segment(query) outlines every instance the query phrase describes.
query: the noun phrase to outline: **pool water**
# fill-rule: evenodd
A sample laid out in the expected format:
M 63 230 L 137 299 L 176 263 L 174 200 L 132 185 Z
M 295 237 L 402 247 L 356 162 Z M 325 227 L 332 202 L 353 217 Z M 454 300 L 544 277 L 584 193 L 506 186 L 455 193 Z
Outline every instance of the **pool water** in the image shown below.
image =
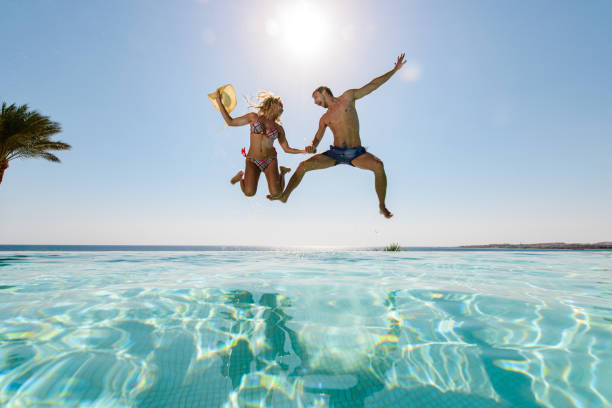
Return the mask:
M 610 407 L 612 398 L 612 253 L 603 251 L 412 251 L 392 253 L 367 251 L 119 252 L 0 252 L 0 407 L 554 407 Z

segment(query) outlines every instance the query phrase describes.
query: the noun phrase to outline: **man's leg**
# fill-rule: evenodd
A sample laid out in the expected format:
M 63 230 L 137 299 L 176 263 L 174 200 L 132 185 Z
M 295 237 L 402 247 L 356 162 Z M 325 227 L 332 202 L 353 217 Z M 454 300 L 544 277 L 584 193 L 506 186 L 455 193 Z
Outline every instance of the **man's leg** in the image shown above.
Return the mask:
M 384 168 L 383 162 L 375 156 L 369 153 L 365 153 L 352 160 L 351 164 L 359 168 L 373 171 L 375 176 L 375 188 L 379 201 L 379 208 L 381 213 L 387 218 L 391 218 L 393 215 L 386 207 L 385 203 L 387 184 L 387 180 Z
M 278 199 L 285 203 L 288 199 L 291 193 L 300 183 L 305 173 L 312 170 L 322 169 L 334 166 L 337 162 L 335 160 L 323 154 L 318 154 L 305 161 L 301 162 L 289 181 L 286 188 L 280 196 L 274 197 L 268 197 L 273 200 Z
M 282 166 L 280 166 L 280 173 L 281 179 L 280 184 L 281 188 L 281 192 L 284 190 L 285 186 L 285 177 L 286 173 L 290 172 L 291 170 L 290 168 Z

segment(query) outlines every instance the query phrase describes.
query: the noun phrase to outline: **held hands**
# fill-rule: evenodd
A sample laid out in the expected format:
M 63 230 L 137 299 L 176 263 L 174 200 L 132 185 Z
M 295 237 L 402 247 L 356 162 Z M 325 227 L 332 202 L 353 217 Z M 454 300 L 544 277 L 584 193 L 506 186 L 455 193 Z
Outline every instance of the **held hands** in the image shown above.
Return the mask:
M 309 144 L 311 145 L 306 146 L 304 150 L 304 153 L 316 153 L 316 148 L 313 144 Z
M 404 61 L 405 53 L 402 53 L 397 59 L 397 60 L 394 66 L 394 71 L 397 71 L 403 67 L 406 63 L 405 59 Z

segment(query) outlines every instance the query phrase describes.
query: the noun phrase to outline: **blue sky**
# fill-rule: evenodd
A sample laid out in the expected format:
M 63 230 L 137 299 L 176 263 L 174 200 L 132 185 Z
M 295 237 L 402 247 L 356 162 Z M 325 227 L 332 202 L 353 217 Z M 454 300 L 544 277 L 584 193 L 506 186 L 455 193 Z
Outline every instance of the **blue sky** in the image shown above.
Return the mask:
M 31 1 L 3 0 L 0 18 L 0 99 L 9 103 L 26 104 L 60 123 L 64 130 L 57 138 L 72 145 L 72 150 L 60 153 L 61 165 L 38 160 L 12 161 L 0 189 L 0 244 L 151 244 L 382 245 L 397 241 L 404 245 L 451 245 L 498 242 L 597 241 L 612 240 L 612 45 L 612 2 L 604 1 L 489 2 L 485 1 L 337 1 L 331 2 L 186 0 L 182 1 Z M 376 92 L 357 102 L 363 144 L 384 161 L 388 177 L 388 207 L 396 216 L 388 221 L 378 214 L 372 174 L 345 165 L 308 174 L 286 205 L 268 202 L 263 177 L 256 197 L 246 198 L 228 179 L 245 165 L 239 150 L 248 143 L 248 128 L 226 128 L 205 95 L 221 85 L 231 82 L 239 94 L 250 96 L 265 89 L 282 96 L 286 108 L 282 118 L 290 145 L 301 148 L 311 141 L 323 110 L 312 103 L 311 91 L 323 83 L 337 93 L 360 86 L 392 68 L 396 56 L 405 51 L 408 65 Z M 308 156 L 279 154 L 279 163 L 294 168 Z M 245 114 L 249 110 L 242 98 L 233 114 Z M 329 129 L 320 147 L 333 143 Z

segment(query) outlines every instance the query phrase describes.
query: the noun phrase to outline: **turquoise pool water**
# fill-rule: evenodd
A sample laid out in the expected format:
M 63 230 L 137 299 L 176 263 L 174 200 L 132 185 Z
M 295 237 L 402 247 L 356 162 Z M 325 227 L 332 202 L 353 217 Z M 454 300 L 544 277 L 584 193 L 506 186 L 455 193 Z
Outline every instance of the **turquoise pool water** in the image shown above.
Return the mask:
M 572 407 L 610 407 L 612 395 L 612 252 L 591 251 L 414 251 L 394 253 L 285 251 L 259 252 L 4 252 L 0 252 L 0 406 L 13 407 Z

